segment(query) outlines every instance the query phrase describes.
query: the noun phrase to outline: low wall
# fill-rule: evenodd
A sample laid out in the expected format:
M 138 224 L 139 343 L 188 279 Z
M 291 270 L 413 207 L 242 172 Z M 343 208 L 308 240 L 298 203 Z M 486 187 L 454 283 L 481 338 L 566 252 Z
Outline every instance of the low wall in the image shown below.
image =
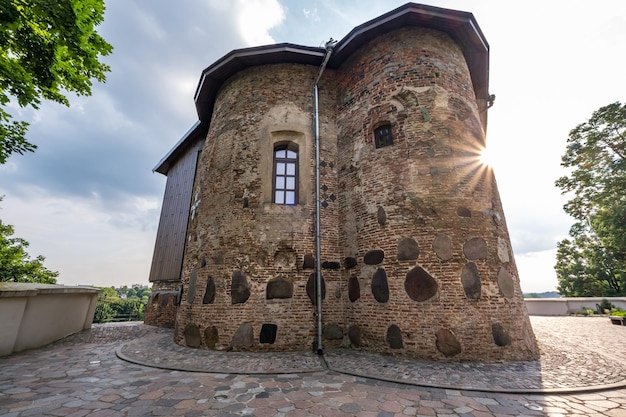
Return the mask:
M 95 311 L 99 290 L 91 287 L 79 287 L 45 284 L 32 284 L 5 282 L 0 282 L 0 356 L 46 345 L 67 336 L 91 327 Z
M 596 310 L 596 305 L 599 305 L 603 300 L 607 300 L 615 306 L 626 310 L 626 297 L 581 297 L 577 298 L 526 298 L 525 302 L 529 315 L 548 316 L 554 316 L 567 315 L 585 308 Z

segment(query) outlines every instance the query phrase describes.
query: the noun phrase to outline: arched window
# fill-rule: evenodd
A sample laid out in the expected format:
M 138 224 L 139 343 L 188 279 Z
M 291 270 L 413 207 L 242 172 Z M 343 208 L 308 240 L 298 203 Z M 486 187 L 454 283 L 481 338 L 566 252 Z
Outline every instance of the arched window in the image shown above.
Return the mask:
M 379 148 L 389 146 L 393 144 L 393 141 L 391 131 L 391 125 L 387 123 L 388 124 L 383 124 L 374 129 L 375 148 Z
M 274 151 L 273 200 L 274 204 L 289 205 L 296 205 L 298 202 L 298 150 L 297 145 L 290 143 L 275 145 Z

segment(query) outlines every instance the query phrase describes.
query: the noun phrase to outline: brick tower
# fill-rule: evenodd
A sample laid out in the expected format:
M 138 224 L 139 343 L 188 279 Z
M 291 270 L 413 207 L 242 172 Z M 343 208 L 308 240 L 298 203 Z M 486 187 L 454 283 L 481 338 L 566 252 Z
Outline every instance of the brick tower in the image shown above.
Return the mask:
M 526 310 L 493 171 L 479 162 L 484 147 L 488 106 L 488 45 L 471 13 L 414 4 L 408 4 L 355 28 L 330 51 L 289 44 L 281 44 L 233 51 L 203 71 L 195 99 L 200 120 L 156 169 L 169 175 L 188 150 L 201 148 L 186 197 L 189 201 L 175 328 L 175 342 L 188 346 L 222 350 L 298 350 L 339 346 L 438 360 L 522 360 L 536 358 L 538 351 Z M 177 281 L 150 275 L 154 284 L 147 322 L 174 305 L 162 302 Z M 319 79 L 319 106 L 314 106 L 313 87 L 323 64 L 327 67 Z M 317 309 L 316 268 L 321 265 L 321 308 Z M 320 259 L 316 259 L 316 223 L 319 213 Z M 316 169 L 319 175 L 319 212 L 316 205 Z M 156 274 L 159 245 L 158 236 L 152 274 Z M 163 213 L 158 235 L 165 226 Z M 314 146 L 319 136 L 319 157 Z

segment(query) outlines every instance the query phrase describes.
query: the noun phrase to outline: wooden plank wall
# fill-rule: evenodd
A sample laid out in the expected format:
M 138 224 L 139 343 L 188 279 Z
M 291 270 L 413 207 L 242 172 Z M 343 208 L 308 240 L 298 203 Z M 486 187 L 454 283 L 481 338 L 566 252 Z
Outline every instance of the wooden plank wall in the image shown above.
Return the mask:
M 161 281 L 180 281 L 183 257 L 185 246 L 187 227 L 190 214 L 193 187 L 197 164 L 204 140 L 202 137 L 184 153 L 167 172 L 167 179 L 153 256 L 149 279 L 150 282 Z

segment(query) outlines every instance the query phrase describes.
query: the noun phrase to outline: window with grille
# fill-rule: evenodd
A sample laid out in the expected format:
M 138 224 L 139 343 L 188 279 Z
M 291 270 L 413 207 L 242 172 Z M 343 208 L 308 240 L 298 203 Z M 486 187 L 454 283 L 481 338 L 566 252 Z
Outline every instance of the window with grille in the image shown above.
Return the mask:
M 273 189 L 274 203 L 282 205 L 296 205 L 298 202 L 298 150 L 296 146 L 291 144 L 275 146 L 274 155 L 274 171 L 273 180 L 274 178 Z
M 385 124 L 376 128 L 374 131 L 375 144 L 376 148 L 379 148 L 392 145 L 393 143 L 391 131 L 391 124 Z

